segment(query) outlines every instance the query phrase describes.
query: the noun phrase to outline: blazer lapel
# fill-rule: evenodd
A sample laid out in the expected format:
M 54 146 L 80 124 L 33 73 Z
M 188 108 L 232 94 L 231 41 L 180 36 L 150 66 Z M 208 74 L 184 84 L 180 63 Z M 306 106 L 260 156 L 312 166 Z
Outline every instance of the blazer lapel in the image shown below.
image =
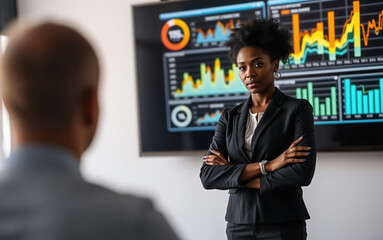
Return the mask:
M 247 162 L 250 162 L 250 159 L 245 148 L 245 136 L 246 128 L 248 113 L 251 101 L 251 95 L 245 103 L 244 103 L 242 107 L 238 109 L 238 113 L 237 117 L 240 118 L 236 121 L 238 125 L 237 127 L 238 131 L 237 138 L 237 149 L 240 149 L 240 153 L 242 154 L 244 160 L 245 158 Z
M 274 91 L 273 97 L 263 116 L 260 121 L 255 130 L 252 139 L 251 147 L 253 154 L 252 161 L 256 160 L 255 159 L 256 154 L 254 151 L 258 140 L 262 132 L 266 127 L 270 125 L 270 124 L 277 115 L 280 110 L 280 106 L 282 103 L 284 98 L 284 94 L 277 88 L 275 88 L 275 93 Z

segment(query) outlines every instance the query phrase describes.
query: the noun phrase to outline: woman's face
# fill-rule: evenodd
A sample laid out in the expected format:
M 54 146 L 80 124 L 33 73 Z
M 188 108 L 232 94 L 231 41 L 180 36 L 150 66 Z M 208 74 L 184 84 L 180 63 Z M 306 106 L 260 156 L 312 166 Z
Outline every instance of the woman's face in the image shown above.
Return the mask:
M 248 46 L 241 48 L 237 56 L 237 65 L 239 70 L 239 74 L 242 81 L 245 86 L 251 94 L 258 93 L 263 93 L 270 89 L 274 87 L 274 72 L 278 70 L 279 63 L 278 59 L 272 62 L 268 54 L 265 53 L 262 49 L 252 46 Z

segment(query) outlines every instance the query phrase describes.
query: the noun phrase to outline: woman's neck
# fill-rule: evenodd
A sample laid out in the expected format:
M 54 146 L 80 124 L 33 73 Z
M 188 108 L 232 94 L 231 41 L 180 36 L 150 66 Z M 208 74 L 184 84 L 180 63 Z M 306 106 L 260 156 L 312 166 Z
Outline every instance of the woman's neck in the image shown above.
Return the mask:
M 260 112 L 264 112 L 269 104 L 271 100 L 275 90 L 275 89 L 274 85 L 273 87 L 266 91 L 261 93 L 255 93 L 251 95 L 252 99 L 252 103 L 250 107 L 251 112 L 253 113 Z

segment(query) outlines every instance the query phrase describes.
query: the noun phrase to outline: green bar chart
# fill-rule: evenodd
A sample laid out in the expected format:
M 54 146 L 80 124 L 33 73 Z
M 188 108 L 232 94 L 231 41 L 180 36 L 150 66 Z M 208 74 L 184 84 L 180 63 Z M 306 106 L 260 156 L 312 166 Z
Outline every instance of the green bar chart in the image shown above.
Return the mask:
M 289 95 L 298 99 L 305 99 L 312 105 L 313 109 L 313 115 L 315 121 L 331 121 L 338 120 L 339 118 L 338 91 L 337 82 L 335 79 L 328 77 L 324 78 L 320 78 L 313 80 L 308 78 L 296 79 L 292 81 L 280 82 L 278 86 L 282 91 Z
M 295 97 L 299 99 L 304 99 L 308 100 L 313 107 L 314 112 L 314 116 L 333 116 L 338 114 L 337 105 L 337 100 L 336 87 L 334 86 L 330 87 L 330 96 L 322 98 L 315 96 L 314 97 L 313 86 L 313 82 L 308 82 L 306 88 L 296 88 L 296 95 Z

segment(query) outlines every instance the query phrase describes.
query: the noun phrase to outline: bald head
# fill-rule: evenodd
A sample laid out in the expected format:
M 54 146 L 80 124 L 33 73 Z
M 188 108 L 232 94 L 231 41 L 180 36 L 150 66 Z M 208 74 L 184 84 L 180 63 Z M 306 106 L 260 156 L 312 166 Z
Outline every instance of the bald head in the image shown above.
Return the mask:
M 87 40 L 76 31 L 68 27 L 50 23 L 45 23 L 22 30 L 11 31 L 8 45 L 2 61 L 2 88 L 4 101 L 12 117 L 25 128 L 37 128 L 41 127 L 60 128 L 64 127 L 71 123 L 88 91 L 93 88 L 97 88 L 99 76 L 99 67 L 95 52 Z

